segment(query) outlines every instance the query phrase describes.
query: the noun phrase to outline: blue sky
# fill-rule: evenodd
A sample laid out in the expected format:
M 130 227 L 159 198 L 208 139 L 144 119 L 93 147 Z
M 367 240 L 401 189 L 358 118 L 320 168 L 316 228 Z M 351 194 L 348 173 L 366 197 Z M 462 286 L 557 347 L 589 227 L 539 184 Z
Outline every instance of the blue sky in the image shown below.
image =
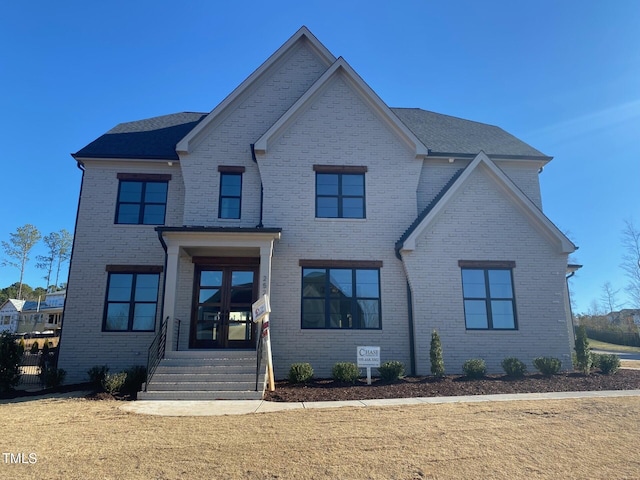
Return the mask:
M 306 25 L 335 56 L 343 56 L 390 107 L 415 107 L 497 125 L 554 158 L 540 176 L 545 213 L 580 247 L 574 259 L 585 266 L 573 281 L 577 312 L 586 311 L 591 301 L 600 297 L 602 284 L 609 280 L 617 290 L 627 283 L 621 270 L 621 232 L 626 218 L 640 224 L 640 2 L 633 0 L 600 1 L 580 0 L 520 2 L 506 1 L 386 1 L 226 2 L 230 6 L 208 1 L 165 1 L 53 2 L 38 0 L 27 2 L 5 2 L 0 9 L 0 140 L 3 147 L 3 162 L 0 240 L 8 240 L 17 227 L 31 222 L 45 234 L 65 228 L 73 232 L 81 175 L 70 155 L 119 123 L 181 111 L 210 111 L 302 25 Z M 32 286 L 44 285 L 43 272 L 35 268 L 35 256 L 44 253 L 41 245 L 35 248 L 24 280 Z M 18 270 L 0 266 L 0 288 L 19 280 Z

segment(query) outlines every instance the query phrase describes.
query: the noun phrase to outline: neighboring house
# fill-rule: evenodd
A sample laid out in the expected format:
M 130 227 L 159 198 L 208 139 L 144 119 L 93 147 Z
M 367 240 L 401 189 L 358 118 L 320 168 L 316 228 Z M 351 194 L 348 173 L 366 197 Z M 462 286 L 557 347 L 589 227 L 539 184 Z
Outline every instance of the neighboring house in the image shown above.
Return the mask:
M 147 362 L 147 351 L 164 317 L 169 319 L 166 354 L 172 358 L 202 358 L 205 352 L 255 349 L 257 332 L 251 321 L 251 303 L 263 294 L 270 294 L 272 346 L 276 377 L 283 378 L 293 362 L 311 362 L 317 377 L 329 376 L 334 362 L 355 361 L 357 345 L 381 346 L 382 361 L 400 360 L 415 374 L 430 374 L 429 350 L 432 331 L 440 332 L 447 373 L 460 372 L 465 359 L 484 357 L 491 372 L 498 372 L 503 358 L 516 356 L 530 365 L 536 356 L 554 356 L 571 365 L 571 322 L 566 287 L 567 257 L 577 247 L 543 214 L 538 175 L 551 158 L 497 127 L 414 108 L 389 108 L 342 57 L 336 58 L 304 26 L 210 113 L 178 113 L 118 125 L 73 155 L 83 173 L 59 364 L 71 382 L 86 380 L 86 371 L 94 365 L 108 365 L 112 371 Z
M 26 301 L 21 310 L 17 333 L 41 332 L 51 330 L 55 332 L 60 330 L 62 326 L 62 317 L 65 303 L 66 291 L 59 291 L 46 294 L 44 300 L 32 301 Z
M 18 328 L 20 313 L 25 303 L 25 300 L 9 299 L 0 307 L 0 333 L 5 332 L 16 333 Z

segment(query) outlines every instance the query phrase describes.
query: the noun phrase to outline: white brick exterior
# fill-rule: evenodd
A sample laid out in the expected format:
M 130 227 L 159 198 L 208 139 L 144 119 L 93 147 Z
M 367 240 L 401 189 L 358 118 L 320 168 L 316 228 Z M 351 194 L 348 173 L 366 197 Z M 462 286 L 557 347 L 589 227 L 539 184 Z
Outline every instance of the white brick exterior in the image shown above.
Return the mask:
M 189 150 L 179 152 L 180 161 L 82 159 L 85 168 L 69 282 L 59 365 L 68 372 L 68 382 L 84 381 L 89 367 L 106 364 L 113 371 L 144 364 L 153 333 L 102 332 L 108 274 L 106 265 L 162 266 L 156 326 L 162 315 L 182 320 L 178 350 L 188 350 L 194 287 L 194 256 L 260 256 L 263 269 L 269 260 L 266 247 L 230 240 L 226 246 L 203 241 L 202 245 L 177 244 L 171 266 L 153 225 L 114 225 L 119 173 L 170 174 L 165 226 L 228 227 L 254 229 L 260 221 L 260 189 L 264 189 L 262 217 L 264 227 L 283 229 L 271 257 L 271 327 L 276 378 L 284 377 L 292 362 L 310 362 L 319 377 L 327 376 L 336 361 L 355 361 L 356 345 L 381 345 L 382 360 L 400 360 L 408 366 L 412 363 L 407 278 L 412 285 L 417 374 L 429 373 L 429 343 L 432 329 L 440 332 L 448 372 L 459 371 L 464 359 L 484 357 L 493 372 L 504 357 L 514 355 L 529 363 L 537 355 L 555 355 L 567 363 L 569 351 L 565 289 L 566 257 L 491 178 L 478 168 L 412 250 L 396 257 L 395 244 L 420 213 L 467 160 L 449 161 L 420 157 L 395 115 L 390 115 L 347 68 L 338 69 L 318 85 L 330 68 L 326 60 L 304 35 L 290 48 L 269 62 L 252 83 L 223 102 L 189 140 Z M 381 330 L 309 330 L 301 328 L 302 260 L 380 261 Z M 505 332 L 465 330 L 459 263 L 463 260 L 515 260 L 514 279 L 519 330 Z M 315 165 L 365 167 L 366 219 L 315 219 Z M 218 220 L 219 166 L 243 166 L 241 219 Z M 538 178 L 539 163 L 501 160 L 495 162 L 536 206 L 541 206 Z M 285 115 L 288 122 L 252 160 L 251 146 Z M 292 106 L 312 88 L 314 95 L 294 112 Z M 168 276 L 171 291 L 163 292 L 164 272 L 176 272 Z

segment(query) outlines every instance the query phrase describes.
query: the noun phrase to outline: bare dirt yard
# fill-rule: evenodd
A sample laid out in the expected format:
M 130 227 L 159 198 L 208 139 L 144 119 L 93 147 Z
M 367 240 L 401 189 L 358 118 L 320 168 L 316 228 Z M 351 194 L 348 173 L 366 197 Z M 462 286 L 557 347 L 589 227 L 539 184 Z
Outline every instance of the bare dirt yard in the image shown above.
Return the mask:
M 17 398 L 0 402 L 0 443 L 3 455 L 0 459 L 0 478 L 5 479 L 229 479 L 566 479 L 600 478 L 631 479 L 640 477 L 640 450 L 636 448 L 640 423 L 640 397 L 542 401 L 528 401 L 305 410 L 223 417 L 163 417 L 132 414 L 119 409 L 122 402 L 110 400 Z M 21 454 L 24 461 L 16 464 L 4 460 L 7 453 Z

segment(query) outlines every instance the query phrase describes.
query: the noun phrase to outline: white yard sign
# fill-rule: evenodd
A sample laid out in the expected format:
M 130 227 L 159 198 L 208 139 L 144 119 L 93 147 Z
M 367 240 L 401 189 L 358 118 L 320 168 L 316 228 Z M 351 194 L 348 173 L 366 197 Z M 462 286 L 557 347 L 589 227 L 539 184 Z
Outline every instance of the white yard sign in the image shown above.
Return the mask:
M 370 385 L 371 383 L 371 367 L 380 367 L 380 346 L 357 346 L 357 366 L 360 368 L 367 368 L 367 384 Z

